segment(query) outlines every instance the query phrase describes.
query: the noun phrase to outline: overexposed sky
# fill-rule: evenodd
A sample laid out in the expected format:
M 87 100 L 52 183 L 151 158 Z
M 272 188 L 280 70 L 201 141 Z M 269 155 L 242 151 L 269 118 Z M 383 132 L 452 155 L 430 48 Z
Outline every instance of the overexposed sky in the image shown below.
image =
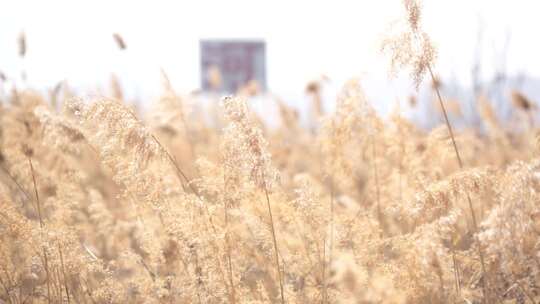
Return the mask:
M 267 79 L 269 89 L 289 98 L 301 97 L 305 83 L 321 74 L 327 74 L 337 87 L 350 77 L 359 75 L 367 79 L 366 92 L 388 91 L 386 60 L 378 51 L 381 38 L 388 26 L 401 12 L 401 0 L 311 1 L 271 1 L 243 0 L 221 1 L 91 1 L 69 0 L 56 1 L 0 0 L 0 70 L 9 75 L 18 75 L 23 66 L 27 71 L 29 83 L 37 87 L 51 86 L 64 79 L 76 86 L 83 88 L 106 84 L 112 71 L 118 74 L 123 84 L 131 94 L 146 96 L 159 93 L 159 68 L 163 67 L 179 90 L 190 91 L 199 87 L 199 38 L 258 38 L 267 41 Z M 536 37 L 536 29 L 540 28 L 540 20 L 536 15 L 540 8 L 540 2 L 533 0 L 424 0 L 424 29 L 430 33 L 439 50 L 439 58 L 436 69 L 446 77 L 452 76 L 465 83 L 469 82 L 479 24 L 483 27 L 482 59 L 485 74 L 489 75 L 500 63 L 505 42 L 509 36 L 507 68 L 510 73 L 525 72 L 533 76 L 540 76 L 540 42 Z M 23 63 L 18 57 L 16 39 L 23 29 L 27 34 L 28 53 Z M 118 50 L 111 37 L 113 32 L 120 32 L 129 46 L 124 54 Z

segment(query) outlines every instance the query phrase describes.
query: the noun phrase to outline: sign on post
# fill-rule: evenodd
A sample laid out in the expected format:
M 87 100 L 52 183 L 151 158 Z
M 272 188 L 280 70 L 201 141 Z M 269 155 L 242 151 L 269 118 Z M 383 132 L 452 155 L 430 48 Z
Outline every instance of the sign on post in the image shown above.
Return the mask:
M 240 88 L 250 82 L 255 81 L 261 90 L 266 90 L 266 50 L 264 41 L 252 40 L 200 40 L 201 68 L 201 86 L 204 91 L 219 91 L 229 93 L 234 93 Z

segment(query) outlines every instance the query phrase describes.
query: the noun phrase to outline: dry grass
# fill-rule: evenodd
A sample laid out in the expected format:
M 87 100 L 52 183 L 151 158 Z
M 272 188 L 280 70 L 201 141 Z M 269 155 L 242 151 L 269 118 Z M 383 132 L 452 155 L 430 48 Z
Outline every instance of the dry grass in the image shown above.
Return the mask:
M 269 128 L 251 109 L 247 98 L 229 97 L 203 108 L 195 95 L 178 96 L 164 74 L 164 92 L 151 111 L 139 114 L 124 99 L 118 79 L 112 79 L 111 98 L 80 99 L 65 85 L 57 86 L 49 97 L 27 90 L 13 92 L 3 99 L 0 115 L 0 303 L 448 303 L 540 303 L 540 162 L 533 119 L 534 103 L 516 91 L 512 96 L 517 113 L 527 114 L 531 121 L 521 132 L 509 132 L 485 97 L 477 103 L 486 133 L 466 129 L 454 130 L 449 120 L 427 133 L 402 117 L 398 111 L 384 119 L 376 114 L 356 79 L 344 85 L 333 112 L 322 112 L 318 85 L 310 84 L 307 91 L 314 96 L 317 118 L 304 129 L 295 110 L 275 99 L 282 123 Z M 417 86 L 426 73 L 437 83 L 432 71 L 436 52 L 421 28 L 419 3 L 406 0 L 406 34 L 385 40 L 384 51 L 390 51 L 395 68 L 410 68 Z M 441 112 L 446 117 L 445 98 L 433 87 Z M 120 49 L 126 48 L 122 38 L 114 35 Z
M 540 165 L 535 144 L 536 129 L 510 135 L 491 115 L 485 115 L 485 126 L 491 131 L 481 136 L 463 129 L 454 134 L 464 168 L 456 162 L 452 142 L 446 127 L 425 133 L 397 114 L 382 120 L 371 108 L 356 80 L 345 85 L 334 111 L 325 116 L 316 133 L 301 127 L 293 110 L 276 100 L 284 123 L 277 128 L 264 127 L 243 99 L 227 98 L 217 109 L 219 122 L 205 122 L 196 106 L 190 113 L 185 106 L 193 96 L 181 97 L 167 89 L 153 111 L 140 118 L 124 101 L 104 98 L 95 100 L 61 99 L 62 108 L 55 110 L 45 98 L 27 90 L 12 96 L 2 109 L 0 208 L 0 299 L 7 303 L 140 303 L 157 302 L 180 303 L 212 303 L 277 302 L 300 303 L 443 303 L 488 302 L 531 303 L 539 300 Z M 483 252 L 485 271 L 477 253 Z M 490 103 L 482 100 L 484 111 Z

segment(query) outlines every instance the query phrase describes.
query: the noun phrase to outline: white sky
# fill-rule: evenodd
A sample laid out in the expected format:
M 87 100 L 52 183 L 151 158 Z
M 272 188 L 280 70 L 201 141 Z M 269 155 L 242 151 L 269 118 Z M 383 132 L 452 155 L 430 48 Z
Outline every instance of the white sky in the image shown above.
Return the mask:
M 64 78 L 77 87 L 89 87 L 106 84 L 112 71 L 118 74 L 123 84 L 132 94 L 146 96 L 159 93 L 159 67 L 164 67 L 178 90 L 189 91 L 199 86 L 199 38 L 261 38 L 267 41 L 267 76 L 269 89 L 290 99 L 301 96 L 306 82 L 324 73 L 338 86 L 351 76 L 362 76 L 367 79 L 366 90 L 374 96 L 382 91 L 399 90 L 387 80 L 386 60 L 378 52 L 380 40 L 389 22 L 399 16 L 402 0 L 310 1 L 263 1 L 251 0 L 215 1 L 88 1 L 70 0 L 58 1 L 0 0 L 0 69 L 9 75 L 17 75 L 24 64 L 30 84 L 39 88 L 53 85 Z M 507 64 L 509 72 L 526 72 L 534 76 L 540 76 L 540 43 L 536 31 L 540 26 L 538 15 L 540 1 L 530 0 L 424 0 L 424 27 L 439 48 L 439 58 L 436 69 L 446 76 L 455 75 L 462 82 L 470 82 L 470 69 L 473 58 L 480 16 L 484 25 L 483 61 L 488 75 L 495 66 L 507 33 L 511 33 Z M 24 63 L 17 56 L 17 36 L 22 30 L 26 31 L 28 51 Z M 119 52 L 111 37 L 112 32 L 120 32 L 128 45 L 127 53 Z

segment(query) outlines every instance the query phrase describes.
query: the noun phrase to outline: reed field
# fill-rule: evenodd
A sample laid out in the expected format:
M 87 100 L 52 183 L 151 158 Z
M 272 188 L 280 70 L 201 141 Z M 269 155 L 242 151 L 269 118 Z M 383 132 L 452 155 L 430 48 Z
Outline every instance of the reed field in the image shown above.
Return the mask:
M 536 103 L 517 91 L 508 97 L 514 121 L 501 120 L 489 99 L 480 95 L 474 105 L 481 117 L 481 127 L 454 127 L 447 115 L 452 108 L 440 91 L 436 73 L 436 50 L 421 25 L 421 6 L 415 0 L 405 0 L 403 23 L 382 40 L 381 52 L 388 57 L 395 72 L 410 72 L 411 84 L 430 83 L 432 101 L 440 106 L 438 127 L 427 131 L 406 119 L 398 105 L 391 114 L 382 118 L 372 107 L 378 100 L 367 99 L 360 79 L 347 81 L 329 111 L 321 105 L 319 84 L 311 83 L 306 90 L 312 101 L 309 128 L 300 120 L 298 110 L 276 97 L 268 100 L 279 112 L 279 123 L 272 127 L 249 104 L 257 89 L 253 83 L 229 97 L 217 98 L 204 106 L 198 102 L 198 95 L 176 92 L 164 73 L 161 97 L 143 111 L 122 95 L 122 87 L 116 79 L 99 97 L 89 97 L 64 83 L 47 92 L 14 88 L 2 96 L 0 111 L 0 303 L 472 303 L 540 303 L 540 149 L 535 123 Z M 23 35 L 18 44 L 22 57 L 27 50 Z M 120 35 L 114 36 L 120 48 L 127 48 Z

